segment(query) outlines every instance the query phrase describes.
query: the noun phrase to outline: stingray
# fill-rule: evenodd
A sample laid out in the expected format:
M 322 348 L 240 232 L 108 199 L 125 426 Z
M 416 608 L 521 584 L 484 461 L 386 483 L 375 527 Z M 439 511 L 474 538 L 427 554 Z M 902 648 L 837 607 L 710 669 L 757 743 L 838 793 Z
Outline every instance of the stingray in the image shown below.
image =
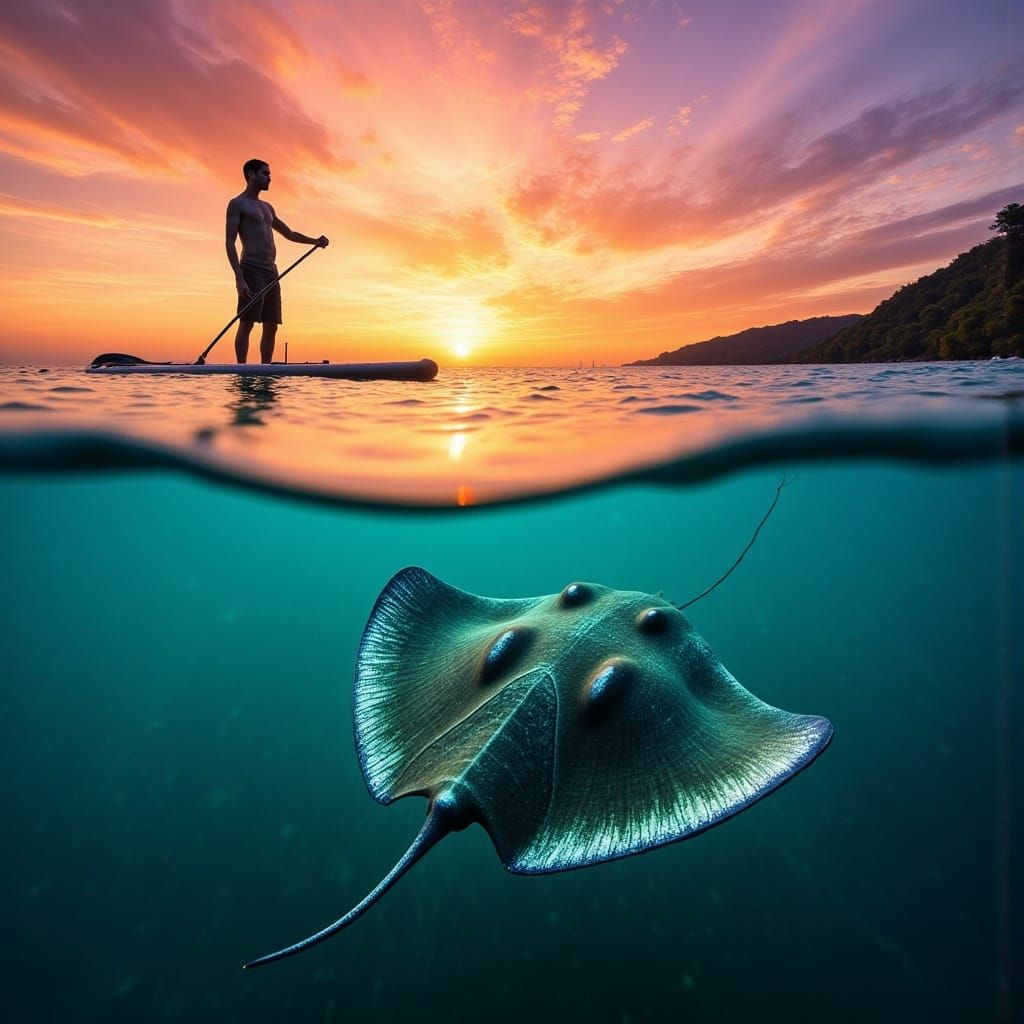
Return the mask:
M 340 919 L 309 938 L 244 965 L 249 968 L 291 956 L 329 938 L 355 921 L 440 839 L 477 822 L 487 831 L 504 866 L 513 873 L 534 874 L 574 869 L 638 853 L 699 834 L 756 802 L 806 767 L 830 742 L 833 727 L 825 718 L 788 713 L 764 703 L 740 685 L 676 606 L 659 597 L 575 581 L 555 595 L 523 599 L 488 599 L 454 588 L 420 567 L 399 570 L 379 595 L 360 642 L 355 672 L 354 724 L 359 763 L 370 794 L 382 804 L 413 795 L 428 798 L 426 821 L 409 848 L 377 887 Z

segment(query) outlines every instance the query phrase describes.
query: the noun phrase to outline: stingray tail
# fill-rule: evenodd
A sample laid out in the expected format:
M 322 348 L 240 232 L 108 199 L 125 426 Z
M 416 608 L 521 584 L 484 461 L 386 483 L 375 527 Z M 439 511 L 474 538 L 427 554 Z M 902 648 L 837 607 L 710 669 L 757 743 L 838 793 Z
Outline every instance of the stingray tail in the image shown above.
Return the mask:
M 427 851 L 452 830 L 452 821 L 443 813 L 438 813 L 435 808 L 428 816 L 422 828 L 406 852 L 379 884 L 345 915 L 315 934 L 292 945 L 244 964 L 243 969 L 258 967 L 299 953 L 326 940 L 347 927 L 364 913 L 408 871 Z

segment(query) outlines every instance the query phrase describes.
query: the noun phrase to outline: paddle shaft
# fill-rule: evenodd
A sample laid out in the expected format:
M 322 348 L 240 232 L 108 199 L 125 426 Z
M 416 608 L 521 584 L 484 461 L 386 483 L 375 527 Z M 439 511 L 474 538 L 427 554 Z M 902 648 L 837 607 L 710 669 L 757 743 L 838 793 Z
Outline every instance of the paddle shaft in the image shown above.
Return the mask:
M 264 294 L 277 284 L 292 270 L 321 246 L 319 244 L 315 244 L 297 260 L 257 293 L 229 323 L 218 333 L 195 361 L 196 366 L 205 364 L 206 357 L 224 334 L 251 308 L 262 298 Z

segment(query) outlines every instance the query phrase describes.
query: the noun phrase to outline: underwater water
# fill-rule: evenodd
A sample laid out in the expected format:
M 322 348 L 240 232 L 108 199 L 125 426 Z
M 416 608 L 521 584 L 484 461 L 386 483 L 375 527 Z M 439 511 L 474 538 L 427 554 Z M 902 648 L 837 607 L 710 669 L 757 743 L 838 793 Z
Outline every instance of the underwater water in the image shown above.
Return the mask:
M 482 430 L 441 429 L 453 415 L 410 410 L 406 431 L 374 436 L 373 403 L 405 400 L 391 389 L 321 391 L 318 434 L 273 419 L 300 421 L 310 391 L 281 392 L 238 424 L 237 397 L 192 410 L 147 384 L 151 406 L 132 413 L 77 370 L 46 378 L 45 389 L 83 387 L 39 399 L 40 379 L 8 369 L 0 379 L 0 520 L 7 543 L 0 599 L 0 805 L 7 828 L 0 852 L 5 946 L 0 976 L 10 1019 L 32 1021 L 609 1021 L 886 1020 L 1009 1021 L 1022 1012 L 1022 870 L 1024 463 L 1020 458 L 1021 369 L 958 366 L 872 379 L 883 370 L 829 368 L 829 382 L 772 368 L 707 368 L 681 392 L 679 373 L 605 378 L 581 406 L 571 380 L 541 371 L 458 375 L 449 399 L 466 404 L 465 387 L 484 389 Z M 353 747 L 351 697 L 355 651 L 378 592 L 400 567 L 419 564 L 459 588 L 499 598 L 555 593 L 575 579 L 687 601 L 715 581 L 745 547 L 785 473 L 792 479 L 743 564 L 686 615 L 741 684 L 770 705 L 829 718 L 836 731 L 828 750 L 778 791 L 695 839 L 583 870 L 531 877 L 508 874 L 479 826 L 446 838 L 350 930 L 293 959 L 243 973 L 241 963 L 317 931 L 359 900 L 398 859 L 423 822 L 422 799 L 379 806 L 366 793 Z M 337 460 L 325 485 L 303 447 L 341 431 Z M 699 408 L 621 419 L 619 397 Z M 807 419 L 800 395 L 822 395 L 843 420 Z M 479 497 L 515 496 L 515 480 L 532 502 L 478 506 Z M 719 406 L 747 403 L 749 415 L 722 424 Z M 573 410 L 555 415 L 533 393 L 562 397 Z M 406 399 L 429 403 L 447 391 L 406 388 Z M 557 493 L 557 466 L 577 490 Z

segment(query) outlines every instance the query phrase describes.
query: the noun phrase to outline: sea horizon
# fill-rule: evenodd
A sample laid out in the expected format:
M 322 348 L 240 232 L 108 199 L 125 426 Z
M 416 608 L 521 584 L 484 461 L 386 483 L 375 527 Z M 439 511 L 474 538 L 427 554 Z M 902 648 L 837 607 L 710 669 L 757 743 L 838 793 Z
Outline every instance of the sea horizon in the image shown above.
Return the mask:
M 0 815 L 1 992 L 13 1024 L 750 1024 L 754 1022 L 1012 1024 L 1024 1020 L 1024 40 L 1024 3 L 908 0 L 892 3 L 731 0 L 15 0 L 0 6 L 0 305 Z

